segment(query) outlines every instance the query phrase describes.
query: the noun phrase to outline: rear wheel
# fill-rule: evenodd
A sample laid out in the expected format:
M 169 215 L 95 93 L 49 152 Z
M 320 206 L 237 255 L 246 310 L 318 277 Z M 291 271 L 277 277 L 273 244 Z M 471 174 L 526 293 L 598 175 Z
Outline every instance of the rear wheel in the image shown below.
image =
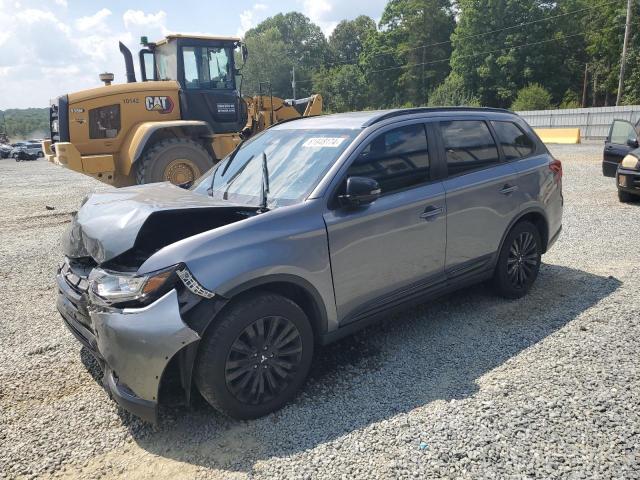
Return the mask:
M 177 185 L 195 181 L 213 165 L 213 160 L 207 151 L 199 142 L 186 138 L 175 138 L 161 141 L 151 147 L 136 163 L 135 170 L 137 184 L 143 184 L 168 181 Z
M 214 408 L 231 417 L 242 419 L 257 418 L 279 409 L 291 399 L 303 384 L 309 371 L 313 354 L 313 334 L 308 318 L 296 303 L 280 295 L 269 293 L 260 293 L 235 301 L 210 328 L 203 339 L 194 377 L 196 385 L 203 396 Z
M 43 158 L 44 157 L 44 153 L 42 151 L 38 151 L 36 155 L 38 159 L 39 158 Z
M 541 262 L 542 245 L 540 234 L 536 226 L 529 222 L 524 221 L 515 225 L 507 236 L 500 252 L 493 279 L 493 283 L 497 293 L 506 298 L 516 299 L 525 295 L 530 289 L 537 277 Z
M 620 202 L 625 203 L 631 202 L 637 199 L 634 195 L 619 189 L 618 190 L 618 197 Z

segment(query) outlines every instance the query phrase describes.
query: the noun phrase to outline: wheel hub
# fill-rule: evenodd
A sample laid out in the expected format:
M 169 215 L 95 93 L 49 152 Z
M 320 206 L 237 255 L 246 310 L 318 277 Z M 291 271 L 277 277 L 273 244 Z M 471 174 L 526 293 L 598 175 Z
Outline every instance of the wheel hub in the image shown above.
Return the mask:
M 258 319 L 243 330 L 232 345 L 225 366 L 225 378 L 228 389 L 236 399 L 244 403 L 256 405 L 267 402 L 278 396 L 291 382 L 295 375 L 299 364 L 302 358 L 302 342 L 300 334 L 296 326 L 289 320 L 283 317 L 273 316 Z
M 168 181 L 176 185 L 182 184 L 194 181 L 199 177 L 199 170 L 193 161 L 186 159 L 175 159 L 168 164 L 164 172 L 163 177 L 165 181 Z
M 533 274 L 539 260 L 538 255 L 536 239 L 530 232 L 524 232 L 515 238 L 510 248 L 509 255 L 507 258 L 507 274 L 509 279 L 516 288 L 523 288 Z

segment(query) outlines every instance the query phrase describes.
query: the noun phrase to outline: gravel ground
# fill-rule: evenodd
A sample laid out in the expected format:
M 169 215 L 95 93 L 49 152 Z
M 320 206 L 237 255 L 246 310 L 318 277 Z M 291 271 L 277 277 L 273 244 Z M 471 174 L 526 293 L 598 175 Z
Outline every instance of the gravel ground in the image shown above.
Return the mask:
M 54 269 L 60 259 L 60 238 L 72 212 L 86 193 L 103 185 L 42 161 L 23 163 L 0 160 L 0 478 L 26 477 L 101 478 L 444 478 L 640 478 L 640 304 L 637 293 L 640 275 L 637 235 L 640 230 L 640 204 L 618 204 L 613 180 L 601 177 L 601 145 L 552 148 L 555 155 L 563 161 L 566 204 L 563 235 L 546 257 L 537 283 L 529 296 L 516 302 L 497 299 L 484 287 L 470 288 L 401 314 L 317 353 L 311 378 L 301 395 L 283 410 L 256 421 L 243 422 L 226 419 L 201 402 L 190 410 L 180 406 L 163 406 L 160 427 L 150 427 L 117 408 L 97 382 L 98 367 L 65 329 L 55 309 Z

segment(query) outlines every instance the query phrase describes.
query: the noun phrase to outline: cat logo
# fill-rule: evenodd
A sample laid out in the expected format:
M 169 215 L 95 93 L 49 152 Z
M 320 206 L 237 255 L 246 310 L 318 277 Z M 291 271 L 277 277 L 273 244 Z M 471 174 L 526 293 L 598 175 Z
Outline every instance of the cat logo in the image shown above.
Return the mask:
M 145 106 L 148 111 L 156 111 L 162 114 L 167 114 L 172 112 L 174 106 L 173 102 L 171 98 L 166 96 L 147 96 L 145 99 Z

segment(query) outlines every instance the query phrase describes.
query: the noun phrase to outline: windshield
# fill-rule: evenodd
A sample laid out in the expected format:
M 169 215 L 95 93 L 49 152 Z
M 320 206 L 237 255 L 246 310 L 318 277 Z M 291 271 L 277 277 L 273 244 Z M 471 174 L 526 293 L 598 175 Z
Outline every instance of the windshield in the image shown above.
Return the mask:
M 265 131 L 243 144 L 235 156 L 231 155 L 219 163 L 199 180 L 192 188 L 195 192 L 211 196 L 215 199 L 245 205 L 260 205 L 262 201 L 261 193 L 263 182 L 263 154 L 267 155 L 268 193 L 267 206 L 271 208 L 298 203 L 304 199 L 318 183 L 322 177 L 360 131 L 354 130 L 282 130 L 278 129 Z

